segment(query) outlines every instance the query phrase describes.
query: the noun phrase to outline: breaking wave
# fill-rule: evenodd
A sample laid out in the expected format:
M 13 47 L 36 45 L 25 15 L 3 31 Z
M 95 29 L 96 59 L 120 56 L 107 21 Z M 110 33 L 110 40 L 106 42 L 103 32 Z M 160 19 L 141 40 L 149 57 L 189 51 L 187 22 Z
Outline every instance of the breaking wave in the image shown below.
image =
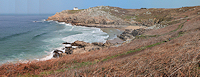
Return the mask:
M 27 34 L 33 31 L 28 31 L 26 32 L 18 33 L 7 36 L 6 36 L 2 38 L 0 38 L 0 41 L 3 41 L 10 38 L 22 35 Z
M 36 38 L 46 34 L 48 33 L 42 33 L 37 35 L 36 35 L 31 39 L 36 39 Z

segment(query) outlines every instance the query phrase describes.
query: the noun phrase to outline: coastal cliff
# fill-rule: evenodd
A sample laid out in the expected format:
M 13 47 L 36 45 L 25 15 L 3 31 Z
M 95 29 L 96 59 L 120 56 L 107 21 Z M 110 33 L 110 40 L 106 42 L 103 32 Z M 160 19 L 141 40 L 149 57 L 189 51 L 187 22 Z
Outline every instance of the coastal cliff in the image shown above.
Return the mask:
M 109 27 L 113 28 L 114 27 L 118 27 L 137 26 L 145 26 L 149 27 L 153 26 L 153 28 L 162 28 L 175 23 L 178 23 L 180 18 L 186 18 L 188 17 L 187 13 L 192 14 L 198 14 L 190 12 L 195 10 L 195 7 L 187 7 L 172 9 L 157 8 L 153 8 L 147 9 L 148 8 L 134 9 L 125 9 L 117 7 L 103 6 L 96 6 L 98 7 L 87 8 L 89 9 L 73 10 L 64 10 L 60 12 L 58 12 L 54 15 L 48 18 L 47 20 L 54 20 L 54 21 L 70 23 L 74 25 L 92 27 L 101 27 L 99 28 Z
M 150 26 L 154 25 L 155 18 L 153 22 L 151 18 L 150 21 L 146 21 L 146 19 L 142 24 L 141 20 L 137 19 L 137 16 L 141 13 L 148 11 L 149 10 L 144 9 L 140 10 L 141 9 L 125 9 L 117 7 L 103 6 L 96 6 L 98 7 L 87 8 L 89 9 L 73 10 L 65 10 L 61 12 L 57 13 L 54 15 L 48 18 L 47 20 L 52 20 L 61 22 L 72 23 L 74 25 L 78 25 L 92 27 L 124 27 L 132 25 L 141 25 Z M 157 20 L 157 24 L 159 21 L 160 20 Z
M 75 25 L 89 26 L 96 27 L 121 27 L 131 25 L 135 23 L 135 21 L 127 21 L 121 18 L 116 15 L 113 14 L 115 13 L 119 13 L 123 12 L 124 13 L 128 11 L 121 9 L 123 8 L 118 8 L 106 6 L 97 6 L 99 7 L 87 8 L 89 9 L 75 10 L 65 10 L 61 12 L 57 13 L 54 15 L 48 18 L 47 20 L 52 20 L 62 22 L 71 23 Z

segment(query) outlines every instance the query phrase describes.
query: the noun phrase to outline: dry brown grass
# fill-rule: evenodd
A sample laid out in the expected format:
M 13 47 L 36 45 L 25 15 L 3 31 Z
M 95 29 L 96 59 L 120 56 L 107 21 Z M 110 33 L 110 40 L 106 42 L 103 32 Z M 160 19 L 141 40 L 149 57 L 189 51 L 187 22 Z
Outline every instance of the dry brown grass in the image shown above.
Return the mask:
M 144 33 L 144 35 L 161 35 L 167 33 L 168 33 L 173 30 L 177 29 L 181 23 L 182 22 L 168 26 L 164 28 L 159 29 L 155 29 Z
M 167 36 L 171 36 L 171 38 L 175 36 L 178 36 L 178 32 L 183 31 L 188 32 L 184 34 L 183 35 L 183 36 L 176 38 L 170 41 L 154 47 L 146 49 L 147 50 L 140 51 L 141 53 L 132 54 L 121 57 L 120 56 L 111 60 L 88 67 L 84 67 L 80 69 L 76 69 L 64 72 L 57 75 L 55 76 L 83 76 L 87 77 L 96 76 L 100 77 L 105 76 L 122 76 L 122 77 L 126 76 L 130 77 L 143 76 L 141 77 L 148 76 L 146 77 L 153 76 L 157 77 L 159 76 L 163 76 L 182 77 L 180 76 L 196 77 L 200 76 L 199 66 L 200 58 L 200 30 L 200 26 L 197 21 L 199 21 L 198 17 L 194 18 L 196 19 L 192 19 L 197 22 L 190 22 L 190 21 L 185 23 L 182 29 L 177 30 L 177 31 L 164 36 L 158 37 L 159 38 Z M 133 42 L 128 45 L 131 45 L 137 43 L 136 41 Z
M 100 64 L 97 65 L 89 68 L 87 67 L 82 70 L 80 70 L 76 72 L 72 72 L 69 74 L 73 73 L 77 73 L 77 75 L 96 76 L 100 76 L 98 77 L 105 76 L 126 76 L 130 77 L 143 76 L 156 76 L 154 77 L 163 76 L 171 76 L 175 77 L 186 76 L 192 77 L 190 76 L 199 76 L 200 74 L 198 66 L 198 63 L 200 58 L 199 47 L 200 43 L 199 41 L 200 31 L 194 31 L 184 36 L 158 46 L 156 46 L 152 48 L 144 50 L 143 53 L 139 53 L 136 55 L 130 55 L 123 58 L 117 58 L 114 60 Z M 61 76 L 65 75 L 65 74 L 69 75 L 68 71 L 67 73 L 62 73 Z M 193 37 L 189 37 L 187 36 L 191 36 L 191 33 Z M 191 39 L 189 40 L 184 40 L 185 39 Z M 183 40 L 179 40 L 179 39 L 183 39 Z

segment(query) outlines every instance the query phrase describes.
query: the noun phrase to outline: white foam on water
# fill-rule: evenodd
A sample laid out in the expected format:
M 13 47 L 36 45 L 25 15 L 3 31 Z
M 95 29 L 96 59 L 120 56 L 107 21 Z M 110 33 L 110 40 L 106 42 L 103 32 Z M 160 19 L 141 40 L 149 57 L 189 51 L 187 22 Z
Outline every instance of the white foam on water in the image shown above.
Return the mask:
M 72 43 L 78 40 L 81 41 L 90 42 L 88 43 L 97 42 L 101 42 L 105 43 L 107 38 L 110 36 L 106 34 L 108 33 L 105 33 L 98 28 L 84 27 L 75 26 L 73 31 L 81 31 L 82 33 L 83 34 L 79 34 L 68 36 L 62 39 L 62 40 L 67 42 Z
M 73 25 L 69 23 L 65 23 L 66 26 L 71 26 Z
M 48 52 L 49 54 L 49 55 L 45 57 L 40 59 L 35 59 L 39 61 L 44 61 L 52 59 L 54 54 L 53 55 L 53 50 L 52 52 Z
M 74 27 L 73 25 L 72 28 L 68 31 L 72 31 Z
M 72 43 L 78 40 L 81 41 L 92 43 L 93 42 L 100 42 L 105 43 L 107 38 L 109 37 L 109 35 L 101 30 L 102 29 L 92 27 L 76 26 L 72 26 L 71 24 L 67 24 L 64 22 L 60 22 L 54 21 L 58 24 L 66 24 L 64 25 L 69 26 L 72 28 L 67 27 L 64 29 L 58 31 L 54 31 L 57 32 L 70 31 L 74 31 L 82 33 L 83 34 L 76 34 L 68 36 L 61 38 L 51 38 L 43 41 L 46 42 L 50 42 L 50 44 L 57 44 L 56 42 L 59 40 L 63 40 L 61 41 Z M 48 56 L 43 57 L 45 58 L 37 59 L 39 61 L 43 61 L 52 59 L 54 54 L 53 52 L 56 49 L 60 50 L 64 52 L 66 52 L 62 49 L 66 46 L 64 45 L 61 46 L 61 47 L 49 49 L 52 50 L 51 52 L 45 51 L 48 55 Z M 73 46 L 73 48 L 76 48 L 76 46 Z
M 70 31 L 74 31 L 82 33 L 83 34 L 76 34 L 68 36 L 61 38 L 57 37 L 53 38 L 49 38 L 42 41 L 45 42 L 46 42 L 53 45 L 54 44 L 60 44 L 62 45 L 58 45 L 62 47 L 52 48 L 50 47 L 54 47 L 50 45 L 42 46 L 40 47 L 51 50 L 49 51 L 43 51 L 48 55 L 42 58 L 35 58 L 34 60 L 40 61 L 44 61 L 48 60 L 53 59 L 53 55 L 54 55 L 53 51 L 56 49 L 63 51 L 61 52 L 66 52 L 62 49 L 66 46 L 61 44 L 63 43 L 58 43 L 59 40 L 66 42 L 72 43 L 78 40 L 81 41 L 90 42 L 88 43 L 96 42 L 100 42 L 105 43 L 107 38 L 109 37 L 109 35 L 101 30 L 102 29 L 92 27 L 76 26 L 72 26 L 71 24 L 67 24 L 64 22 L 60 22 L 49 20 L 46 22 L 54 22 L 58 24 L 65 24 L 66 26 L 70 26 L 70 28 L 68 27 L 65 28 L 67 29 L 58 30 L 60 31 L 54 31 L 57 32 Z M 27 63 L 31 61 L 28 60 L 17 60 L 21 63 Z M 44 22 L 47 20 L 43 20 L 40 22 Z M 78 46 L 73 46 L 71 47 L 75 48 Z M 10 62 L 14 62 L 12 61 L 7 61 Z M 24 54 L 20 55 L 23 56 L 23 55 Z
M 67 44 L 67 45 L 64 46 L 66 47 L 71 47 L 71 44 Z
M 49 20 L 46 22 L 52 22 L 54 20 Z
M 58 22 L 58 24 L 67 24 L 64 22 Z
M 35 59 L 39 61 L 44 61 L 49 60 L 53 58 L 54 53 L 53 53 L 55 49 L 57 49 L 63 52 L 64 54 L 65 50 L 61 49 L 64 47 L 60 47 L 56 48 L 50 52 L 46 51 L 45 51 L 48 55 L 43 58 L 39 59 Z
M 77 48 L 79 46 L 72 46 L 72 48 Z
M 43 19 L 40 21 L 32 21 L 35 22 L 45 22 L 46 20 L 47 19 Z

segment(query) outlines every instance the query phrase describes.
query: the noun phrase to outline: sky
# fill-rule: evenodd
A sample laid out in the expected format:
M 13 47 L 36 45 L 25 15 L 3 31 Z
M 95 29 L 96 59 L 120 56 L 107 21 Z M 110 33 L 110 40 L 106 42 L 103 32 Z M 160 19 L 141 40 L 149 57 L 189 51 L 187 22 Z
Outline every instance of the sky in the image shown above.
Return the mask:
M 63 10 L 71 10 L 74 8 L 72 7 L 77 7 L 80 9 L 86 9 L 90 7 L 101 6 L 110 6 L 119 7 L 127 9 L 131 9 L 150 8 L 176 8 L 190 6 L 199 6 L 200 4 L 200 0 L 0 0 L 0 14 L 55 14 L 56 12 L 60 12 Z

